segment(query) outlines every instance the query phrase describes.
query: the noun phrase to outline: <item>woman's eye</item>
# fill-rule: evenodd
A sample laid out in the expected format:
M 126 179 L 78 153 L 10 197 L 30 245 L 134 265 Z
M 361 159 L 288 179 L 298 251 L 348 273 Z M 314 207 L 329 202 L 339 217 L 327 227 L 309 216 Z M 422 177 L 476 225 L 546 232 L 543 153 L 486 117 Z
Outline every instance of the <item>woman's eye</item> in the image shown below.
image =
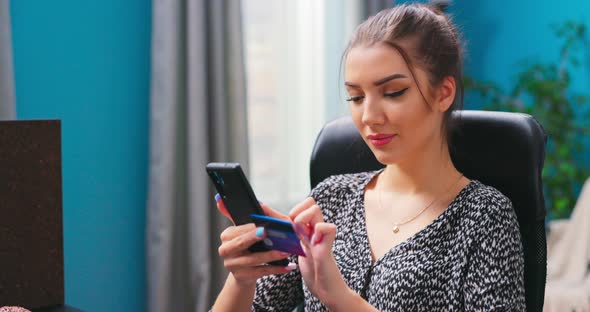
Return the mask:
M 384 96 L 388 97 L 393 98 L 403 95 L 408 89 L 409 88 L 404 88 L 404 89 L 394 92 L 389 93 L 385 93 Z
M 345 100 L 351 102 L 352 101 L 354 103 L 358 103 L 365 97 L 363 96 L 352 96 L 349 98 Z

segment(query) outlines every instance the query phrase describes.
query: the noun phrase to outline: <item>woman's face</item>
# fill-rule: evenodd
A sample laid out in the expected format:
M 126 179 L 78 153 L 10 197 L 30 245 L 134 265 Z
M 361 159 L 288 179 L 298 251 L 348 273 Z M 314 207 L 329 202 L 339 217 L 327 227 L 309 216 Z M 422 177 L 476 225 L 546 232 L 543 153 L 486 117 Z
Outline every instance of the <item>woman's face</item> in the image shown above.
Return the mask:
M 395 48 L 383 43 L 369 46 L 358 46 L 351 49 L 348 54 L 345 64 L 345 84 L 349 97 L 350 109 L 353 121 L 365 141 L 379 161 L 384 164 L 392 164 L 407 160 L 414 159 L 434 144 L 440 147 L 441 141 L 441 125 L 444 112 L 437 108 L 436 94 L 432 94 L 431 89 L 426 72 L 415 66 L 414 72 L 419 82 L 422 91 L 431 106 L 425 102 L 409 69 L 400 53 Z

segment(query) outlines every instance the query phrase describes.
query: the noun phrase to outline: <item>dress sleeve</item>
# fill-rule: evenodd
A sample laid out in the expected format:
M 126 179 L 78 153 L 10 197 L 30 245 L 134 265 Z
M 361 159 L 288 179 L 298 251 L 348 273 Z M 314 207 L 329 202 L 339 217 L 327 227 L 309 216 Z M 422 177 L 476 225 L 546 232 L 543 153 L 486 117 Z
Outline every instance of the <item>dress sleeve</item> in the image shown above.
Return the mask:
M 304 302 L 304 297 L 302 279 L 299 268 L 289 273 L 276 275 L 269 275 L 259 278 L 256 285 L 256 289 L 252 309 L 252 311 L 281 311 L 290 312 L 300 304 Z M 327 196 L 331 183 L 329 177 L 316 186 L 310 193 L 308 197 L 313 197 L 318 203 L 322 202 Z M 298 257 L 293 255 L 289 257 L 290 262 L 298 263 Z
M 524 257 L 518 223 L 510 200 L 504 196 L 498 197 L 492 195 L 492 199 L 487 201 L 484 213 L 478 226 L 481 230 L 476 234 L 471 252 L 471 256 L 467 270 L 466 282 L 464 291 L 466 311 L 525 311 L 524 278 Z
M 273 275 L 269 275 L 259 278 L 257 282 L 253 304 L 252 311 L 280 311 L 291 312 L 297 305 L 301 304 L 304 300 L 301 275 L 299 269 L 297 269 L 289 273 Z M 289 257 L 290 262 L 297 263 L 297 255 Z

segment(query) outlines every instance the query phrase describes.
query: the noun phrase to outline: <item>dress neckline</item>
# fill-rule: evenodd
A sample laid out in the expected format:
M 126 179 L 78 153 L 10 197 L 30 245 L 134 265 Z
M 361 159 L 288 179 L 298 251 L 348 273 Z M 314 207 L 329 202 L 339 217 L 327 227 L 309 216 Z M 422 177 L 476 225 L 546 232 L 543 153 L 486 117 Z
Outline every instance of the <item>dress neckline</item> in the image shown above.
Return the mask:
M 428 225 L 405 240 L 394 246 L 381 256 L 373 261 L 371 254 L 371 248 L 369 240 L 366 219 L 365 200 L 364 196 L 366 186 L 380 173 L 385 169 L 383 168 L 371 172 L 367 172 L 366 178 L 357 190 L 356 198 L 359 207 L 357 216 L 361 224 L 360 228 L 362 237 L 363 244 L 364 256 L 368 258 L 372 266 L 378 266 L 383 260 L 400 252 L 410 250 L 414 247 L 420 247 L 421 243 L 435 232 L 451 212 L 459 207 L 458 200 L 480 183 L 476 180 L 472 180 L 465 186 L 461 190 L 449 204 L 446 209 Z

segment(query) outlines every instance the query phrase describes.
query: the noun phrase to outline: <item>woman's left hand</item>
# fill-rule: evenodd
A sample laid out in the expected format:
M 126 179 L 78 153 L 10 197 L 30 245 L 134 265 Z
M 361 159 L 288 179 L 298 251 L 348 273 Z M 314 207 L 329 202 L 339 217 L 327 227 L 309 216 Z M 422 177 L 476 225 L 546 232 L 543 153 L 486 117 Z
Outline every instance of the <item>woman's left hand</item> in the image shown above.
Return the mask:
M 336 236 L 336 225 L 329 223 L 325 223 L 320 208 L 313 198 L 308 198 L 291 209 L 289 216 L 293 223 L 300 238 L 306 257 L 299 256 L 298 260 L 300 271 L 306 285 L 312 294 L 315 296 L 327 306 L 331 305 L 338 301 L 341 297 L 347 294 L 351 291 L 342 276 L 332 253 L 332 246 Z

